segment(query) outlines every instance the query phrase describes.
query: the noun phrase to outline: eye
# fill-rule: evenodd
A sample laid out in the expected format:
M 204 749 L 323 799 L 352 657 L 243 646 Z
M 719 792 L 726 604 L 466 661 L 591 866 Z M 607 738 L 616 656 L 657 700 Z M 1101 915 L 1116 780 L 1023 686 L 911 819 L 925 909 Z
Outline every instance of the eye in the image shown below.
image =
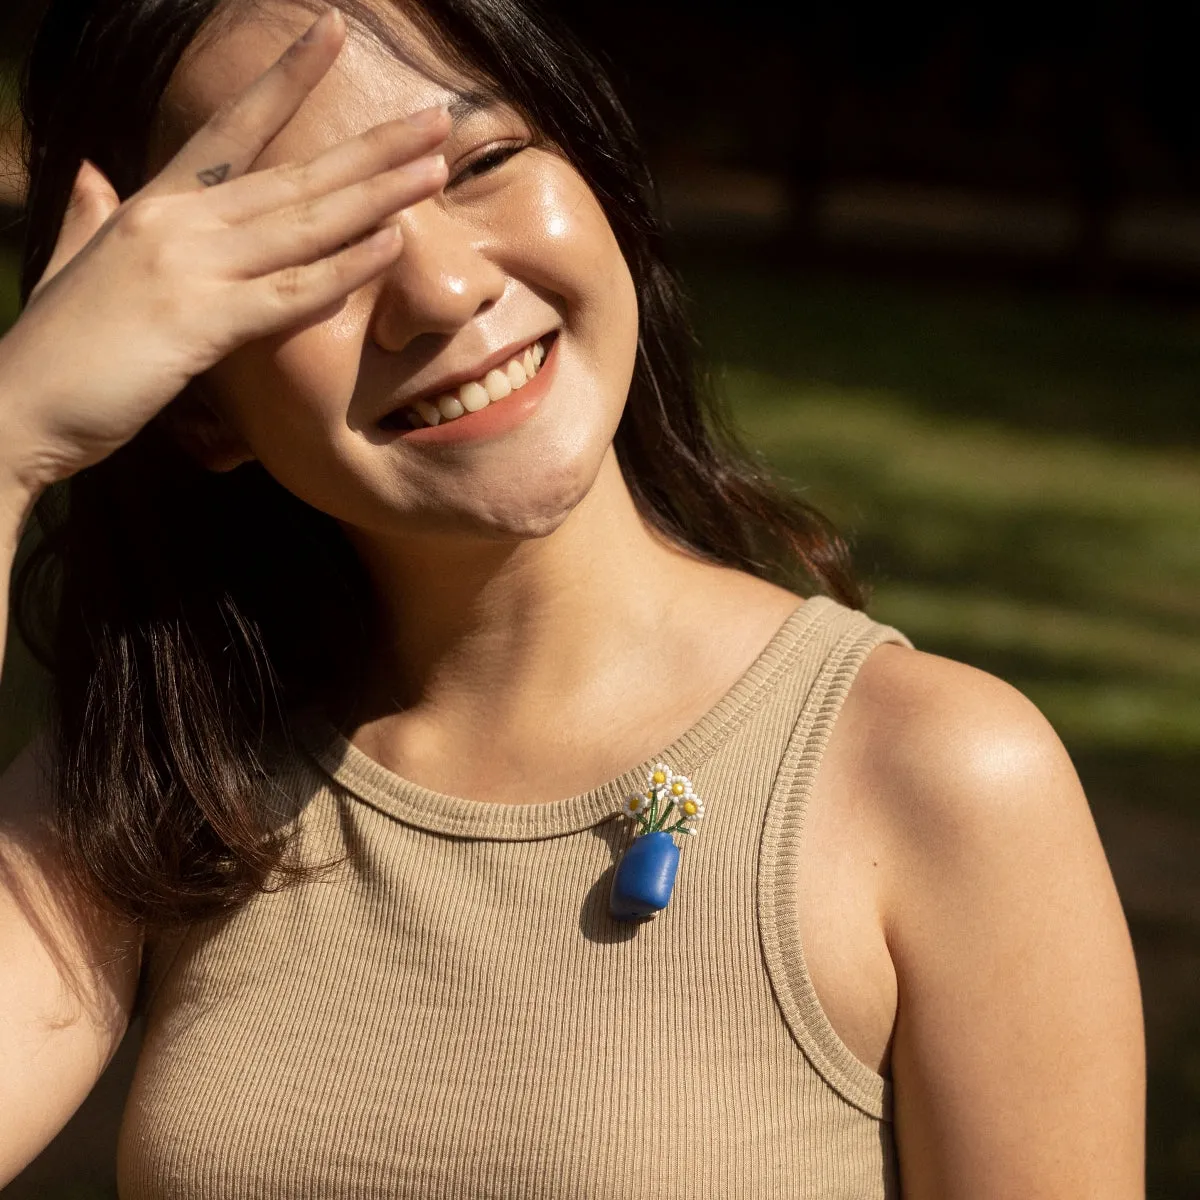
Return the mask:
M 528 146 L 528 143 L 521 142 L 494 146 L 486 150 L 461 169 L 450 182 L 451 186 L 485 174 L 497 168 Z

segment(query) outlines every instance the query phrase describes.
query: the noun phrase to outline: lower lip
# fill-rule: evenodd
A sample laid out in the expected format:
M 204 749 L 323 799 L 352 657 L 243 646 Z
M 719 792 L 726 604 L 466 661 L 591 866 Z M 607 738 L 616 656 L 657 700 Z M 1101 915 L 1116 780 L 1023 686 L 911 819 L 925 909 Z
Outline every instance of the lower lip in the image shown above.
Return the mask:
M 441 444 L 494 438 L 503 435 L 526 420 L 539 405 L 551 385 L 557 362 L 557 349 L 560 339 L 555 337 L 543 362 L 532 379 L 500 400 L 491 402 L 483 409 L 431 426 L 401 431 L 399 437 L 407 442 Z

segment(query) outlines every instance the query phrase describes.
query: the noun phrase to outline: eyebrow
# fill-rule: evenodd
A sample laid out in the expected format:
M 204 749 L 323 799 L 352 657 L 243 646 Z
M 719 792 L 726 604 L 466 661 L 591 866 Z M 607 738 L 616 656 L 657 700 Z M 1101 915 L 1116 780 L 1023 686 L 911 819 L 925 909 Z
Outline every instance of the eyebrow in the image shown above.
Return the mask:
M 479 91 L 459 94 L 456 99 L 450 102 L 447 107 L 453 125 L 457 126 L 468 118 L 492 107 L 496 104 L 496 97 L 486 92 Z

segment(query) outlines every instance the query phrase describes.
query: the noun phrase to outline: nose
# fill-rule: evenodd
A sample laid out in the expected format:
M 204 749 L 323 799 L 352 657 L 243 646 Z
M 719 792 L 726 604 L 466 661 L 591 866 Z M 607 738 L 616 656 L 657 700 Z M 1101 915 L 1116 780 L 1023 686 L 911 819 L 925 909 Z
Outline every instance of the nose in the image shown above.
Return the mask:
M 400 255 L 384 274 L 371 329 L 373 341 L 384 351 L 399 352 L 423 336 L 450 336 L 501 299 L 508 279 L 505 272 L 489 257 L 484 238 L 431 198 L 403 211 L 397 216 L 405 238 Z

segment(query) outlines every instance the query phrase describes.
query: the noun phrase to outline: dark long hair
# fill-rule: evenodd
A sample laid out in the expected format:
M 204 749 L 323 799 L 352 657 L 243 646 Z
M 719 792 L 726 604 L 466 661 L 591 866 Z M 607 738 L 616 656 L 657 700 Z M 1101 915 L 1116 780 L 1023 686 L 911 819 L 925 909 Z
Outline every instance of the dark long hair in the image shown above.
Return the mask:
M 354 682 L 369 651 L 370 594 L 363 569 L 335 521 L 291 496 L 255 462 L 223 475 L 195 467 L 154 420 L 125 447 L 46 493 L 35 509 L 42 539 L 17 574 L 14 598 L 19 631 L 51 675 L 50 730 L 57 818 L 65 861 L 82 888 L 116 913 L 148 926 L 187 922 L 230 911 L 267 886 L 304 877 L 267 806 L 276 756 L 290 752 L 296 715 L 315 703 L 335 722 L 351 710 Z M 640 514 L 658 531 L 709 560 L 862 608 L 845 544 L 821 515 L 787 491 L 740 444 L 724 410 L 702 385 L 679 285 L 665 264 L 655 196 L 630 123 L 599 64 L 556 21 L 523 0 L 399 0 L 445 60 L 520 108 L 536 130 L 568 156 L 598 197 L 628 263 L 639 297 L 640 329 L 634 378 L 614 446 Z M 96 163 L 124 199 L 145 184 L 146 155 L 161 98 L 179 58 L 209 19 L 222 13 L 221 0 L 51 0 L 21 78 L 29 189 L 21 294 L 25 300 L 48 262 L 81 157 Z M 402 54 L 370 7 L 345 0 L 342 9 Z

